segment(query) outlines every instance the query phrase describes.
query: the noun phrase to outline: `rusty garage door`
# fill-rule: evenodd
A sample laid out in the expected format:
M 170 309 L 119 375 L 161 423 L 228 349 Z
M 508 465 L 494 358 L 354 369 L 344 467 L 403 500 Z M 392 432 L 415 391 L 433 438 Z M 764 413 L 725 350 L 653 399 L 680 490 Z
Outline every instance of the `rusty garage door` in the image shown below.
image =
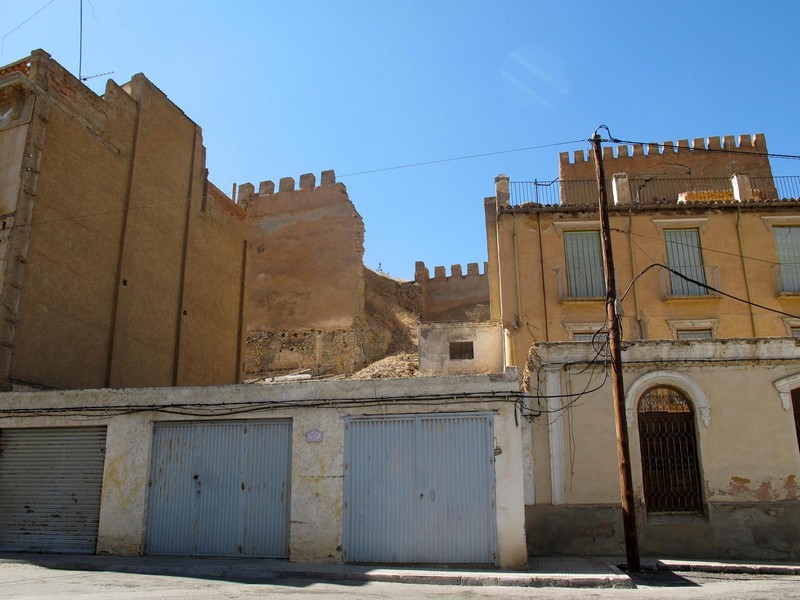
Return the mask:
M 62 552 L 67 553 L 94 553 L 96 548 L 105 453 L 106 427 L 60 427 L 56 428 L 0 429 L 0 551 Z
M 393 417 L 348 418 L 345 423 L 344 560 L 350 562 L 389 563 L 439 563 L 492 564 L 496 562 L 496 536 L 493 423 L 491 414 L 409 415 Z
M 156 424 L 154 429 L 147 523 L 146 552 L 153 554 L 212 556 L 288 557 L 289 492 L 291 445 L 291 421 L 264 421 L 260 422 L 233 422 Z

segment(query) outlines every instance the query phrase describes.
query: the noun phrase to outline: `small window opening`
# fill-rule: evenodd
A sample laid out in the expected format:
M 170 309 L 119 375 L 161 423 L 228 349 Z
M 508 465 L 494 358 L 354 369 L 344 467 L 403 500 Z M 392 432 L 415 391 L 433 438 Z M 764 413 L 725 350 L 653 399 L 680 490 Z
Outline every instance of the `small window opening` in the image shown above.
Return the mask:
M 458 341 L 449 343 L 449 354 L 451 360 L 470 360 L 474 359 L 474 353 L 473 342 L 469 341 Z
M 677 340 L 708 340 L 713 339 L 713 333 L 711 329 L 689 329 L 685 330 L 677 330 Z

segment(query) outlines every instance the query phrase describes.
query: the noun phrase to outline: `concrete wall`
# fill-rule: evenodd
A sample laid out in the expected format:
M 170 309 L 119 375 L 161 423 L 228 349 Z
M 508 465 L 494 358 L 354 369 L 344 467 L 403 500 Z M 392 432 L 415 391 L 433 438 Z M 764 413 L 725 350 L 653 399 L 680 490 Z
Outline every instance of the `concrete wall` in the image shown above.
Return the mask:
M 793 201 L 775 202 L 738 202 L 692 205 L 632 205 L 611 207 L 610 216 L 618 293 L 622 294 L 637 274 L 655 262 L 667 264 L 663 230 L 673 228 L 698 228 L 708 284 L 751 304 L 713 293 L 704 296 L 678 297 L 668 295 L 668 271 L 655 267 L 637 278 L 622 302 L 622 331 L 625 339 L 675 339 L 677 329 L 712 329 L 715 338 L 789 336 L 789 327 L 800 322 L 771 311 L 775 310 L 794 315 L 800 315 L 800 295 L 777 291 L 777 256 L 773 226 L 800 224 L 800 203 Z M 508 361 L 522 369 L 530 346 L 535 342 L 571 340 L 574 332 L 592 331 L 605 322 L 604 299 L 572 299 L 567 296 L 564 232 L 599 230 L 599 216 L 592 206 L 513 207 L 487 202 L 487 237 L 491 238 L 489 275 L 493 317 L 500 318 L 511 340 Z M 753 306 L 759 304 L 773 310 Z
M 434 267 L 434 278 L 430 277 L 429 271 L 422 262 L 416 262 L 415 281 L 420 285 L 423 295 L 423 320 L 429 322 L 466 321 L 484 321 L 489 319 L 489 278 L 487 274 L 487 263 L 484 263 L 484 272 L 480 274 L 477 263 L 468 263 L 467 274 L 463 273 L 461 265 L 451 265 L 451 276 L 447 277 L 445 267 L 440 266 Z
M 630 342 L 623 353 L 624 374 L 633 479 L 642 554 L 652 555 L 777 559 L 800 558 L 800 454 L 791 406 L 782 399 L 776 383 L 800 373 L 800 345 L 794 339 L 701 341 L 697 342 Z M 529 548 L 533 554 L 621 554 L 623 542 L 614 419 L 610 385 L 601 363 L 586 367 L 595 354 L 586 344 L 538 344 L 532 349 L 529 370 L 541 374 L 530 381 L 531 393 L 546 396 L 532 406 L 555 411 L 535 416 L 532 437 L 523 443 L 532 453 L 537 473 L 526 472 L 526 479 L 535 479 L 536 497 L 526 508 Z M 642 395 L 655 385 L 669 385 L 682 391 L 693 403 L 704 507 L 702 514 L 648 514 L 644 502 L 639 434 L 636 408 Z
M 6 263 L 2 292 L 5 317 L 0 325 L 2 382 L 6 388 L 13 382 L 63 388 L 225 383 L 239 380 L 242 309 L 240 300 L 243 278 L 244 215 L 231 200 L 206 203 L 205 153 L 200 129 L 141 74 L 121 88 L 109 80 L 103 97 L 95 94 L 41 50 L 33 52 L 27 74 L 18 70 L 0 80 L 0 93 L 24 94 L 24 106 L 34 106 L 22 154 L 17 140 L 1 139 L 3 151 L 19 158 L 0 163 L 0 181 L 16 228 L 8 235 L 11 260 Z M 12 196 L 15 184 L 19 191 L 15 202 Z
M 421 324 L 419 328 L 419 371 L 421 375 L 451 375 L 485 373 L 499 373 L 504 371 L 503 348 L 503 330 L 499 323 L 486 322 L 482 323 L 433 323 Z M 449 348 L 450 342 L 471 342 L 473 346 L 474 359 L 451 359 Z
M 517 373 L 512 371 L 503 376 L 446 377 L 372 381 L 325 382 L 193 388 L 17 393 L 6 393 L 0 415 L 0 427 L 54 427 L 86 422 L 81 407 L 106 407 L 106 414 L 92 412 L 91 423 L 108 425 L 106 457 L 97 553 L 127 555 L 142 554 L 144 546 L 152 429 L 155 422 L 205 419 L 199 415 L 217 413 L 216 419 L 239 419 L 290 418 L 293 426 L 291 496 L 290 560 L 301 562 L 342 562 L 344 417 L 353 415 L 477 411 L 493 411 L 496 442 L 499 449 L 495 461 L 498 562 L 504 568 L 521 568 L 527 564 L 524 524 L 520 427 L 515 423 L 515 403 L 503 399 L 503 393 L 519 393 Z M 487 396 L 460 403 L 426 400 L 424 404 L 416 404 L 414 396 L 466 393 Z M 316 400 L 393 398 L 383 403 L 360 406 L 355 400 L 350 407 L 318 406 Z M 225 413 L 225 403 L 256 402 L 261 409 L 242 415 Z M 192 415 L 165 414 L 151 408 L 190 403 Z M 322 443 L 307 443 L 306 432 L 315 428 L 323 433 Z M 42 408 L 38 417 L 13 416 L 16 409 Z M 74 413 L 60 416 L 48 411 L 73 407 Z M 130 414 L 119 414 L 110 407 L 126 405 Z

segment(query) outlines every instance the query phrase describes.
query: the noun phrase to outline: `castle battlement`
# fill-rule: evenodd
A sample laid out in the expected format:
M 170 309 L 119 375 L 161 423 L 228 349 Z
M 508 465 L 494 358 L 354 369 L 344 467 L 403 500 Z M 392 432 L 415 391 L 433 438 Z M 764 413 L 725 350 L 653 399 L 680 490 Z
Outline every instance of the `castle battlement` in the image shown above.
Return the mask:
M 331 170 L 322 171 L 320 179 L 320 185 L 317 187 L 316 176 L 312 173 L 306 173 L 299 176 L 299 188 L 296 187 L 296 180 L 292 177 L 284 177 L 279 180 L 277 193 L 275 189 L 275 184 L 272 180 L 268 180 L 260 182 L 257 196 L 267 196 L 279 193 L 312 190 L 318 187 L 322 187 L 335 184 L 336 180 L 335 172 L 332 168 Z M 253 200 L 256 195 L 254 184 L 248 182 L 240 185 L 238 189 L 237 202 L 241 205 L 247 206 Z
M 655 143 L 627 145 L 607 146 L 603 148 L 603 161 L 618 161 L 637 157 L 674 156 L 701 150 L 725 150 L 767 153 L 767 147 L 764 133 L 757 133 L 753 135 L 744 134 L 737 137 L 732 135 L 722 137 L 716 136 L 705 138 L 694 138 L 691 142 L 687 139 L 672 141 L 666 141 L 661 144 Z M 575 150 L 572 154 L 565 152 L 559 153 L 559 162 L 562 166 L 593 162 L 593 151 Z
M 466 279 L 479 278 L 485 278 L 489 263 L 484 262 L 483 273 L 480 272 L 478 263 L 468 263 L 466 275 L 464 273 L 461 264 L 457 264 L 451 265 L 450 270 L 451 275 L 447 276 L 447 271 L 445 266 L 434 266 L 434 276 L 430 278 L 430 271 L 421 260 L 415 263 L 415 281 L 419 283 L 433 281 L 440 283 L 455 280 L 462 281 Z

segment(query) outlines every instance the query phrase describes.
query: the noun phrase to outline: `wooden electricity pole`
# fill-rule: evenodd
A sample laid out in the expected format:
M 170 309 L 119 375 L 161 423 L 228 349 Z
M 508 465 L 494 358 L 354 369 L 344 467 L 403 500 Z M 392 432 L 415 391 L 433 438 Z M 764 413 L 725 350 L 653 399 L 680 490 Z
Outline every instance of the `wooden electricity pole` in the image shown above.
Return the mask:
M 635 572 L 640 571 L 640 562 L 630 461 L 629 441 L 626 421 L 624 388 L 620 342 L 620 326 L 617 313 L 617 302 L 613 256 L 610 235 L 610 227 L 605 176 L 602 158 L 601 138 L 596 131 L 592 137 L 593 151 L 597 181 L 601 227 L 602 252 L 606 290 L 606 310 L 609 329 L 609 348 L 611 356 L 611 371 L 619 467 L 619 472 L 626 556 L 628 571 Z

